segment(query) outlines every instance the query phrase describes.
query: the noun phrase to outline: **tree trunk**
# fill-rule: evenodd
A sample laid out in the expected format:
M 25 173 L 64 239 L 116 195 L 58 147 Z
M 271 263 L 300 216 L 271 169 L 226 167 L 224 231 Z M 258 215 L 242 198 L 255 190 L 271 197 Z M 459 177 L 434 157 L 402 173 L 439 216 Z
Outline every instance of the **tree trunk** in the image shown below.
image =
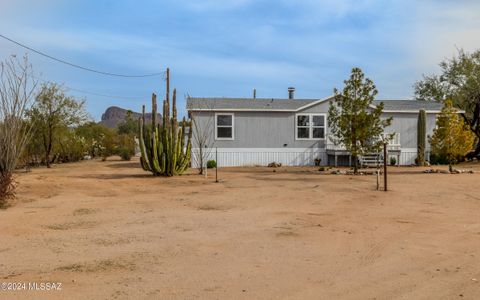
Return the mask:
M 480 159 L 480 138 L 476 138 L 478 139 L 477 144 L 476 146 L 473 154 L 472 157 L 478 157 L 476 158 Z
M 357 155 L 352 155 L 353 160 L 354 174 L 358 174 L 358 162 Z
M 47 152 L 45 155 L 45 161 L 47 168 L 51 168 L 50 164 L 49 155 Z
M 467 154 L 466 158 L 468 159 L 472 159 L 476 157 L 476 158 L 480 160 L 480 96 L 476 96 L 476 104 L 473 112 L 473 116 L 471 120 L 468 118 L 465 113 L 461 114 L 465 122 L 470 128 L 471 131 L 476 135 L 477 139 L 477 144 L 473 153 L 471 153 Z
M 203 159 L 203 145 L 200 145 L 199 150 L 199 158 L 200 162 L 199 175 L 203 175 L 204 168 Z
M 45 161 L 47 168 L 51 168 L 51 162 L 49 158 L 51 153 L 51 141 L 45 150 Z

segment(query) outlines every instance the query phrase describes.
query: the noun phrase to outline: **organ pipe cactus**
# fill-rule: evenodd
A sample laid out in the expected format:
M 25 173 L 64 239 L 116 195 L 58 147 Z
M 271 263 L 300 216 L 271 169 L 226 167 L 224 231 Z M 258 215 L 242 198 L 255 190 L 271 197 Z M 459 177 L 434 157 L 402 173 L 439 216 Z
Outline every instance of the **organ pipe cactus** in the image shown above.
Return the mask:
M 421 166 L 425 164 L 425 160 L 426 130 L 426 114 L 425 110 L 420 110 L 419 113 L 418 117 L 417 132 L 417 164 Z
M 142 107 L 142 115 L 139 120 L 139 140 L 141 155 L 141 165 L 144 170 L 152 172 L 155 176 L 172 176 L 182 174 L 189 166 L 191 155 L 191 144 L 192 130 L 189 130 L 187 140 L 185 145 L 185 134 L 187 126 L 189 123 L 184 117 L 180 125 L 177 120 L 176 97 L 176 90 L 173 91 L 171 114 L 170 113 L 169 84 L 169 69 L 167 69 L 167 88 L 165 100 L 163 102 L 163 114 L 161 123 L 157 124 L 157 104 L 156 95 L 152 94 L 152 119 L 150 127 L 145 123 L 145 106 Z

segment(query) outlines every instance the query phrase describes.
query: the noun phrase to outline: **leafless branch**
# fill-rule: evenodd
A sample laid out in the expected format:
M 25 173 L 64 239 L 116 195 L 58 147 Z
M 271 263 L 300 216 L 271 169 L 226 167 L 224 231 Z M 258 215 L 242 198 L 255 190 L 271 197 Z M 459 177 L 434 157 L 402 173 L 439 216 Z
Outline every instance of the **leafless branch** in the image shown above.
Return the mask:
M 26 118 L 26 113 L 33 103 L 35 93 L 37 86 L 37 82 L 32 76 L 32 67 L 28 61 L 28 57 L 24 56 L 21 60 L 14 56 L 0 63 L 0 206 L 5 205 L 6 201 L 14 195 L 14 191 L 12 174 L 15 169 L 30 136 L 32 125 Z

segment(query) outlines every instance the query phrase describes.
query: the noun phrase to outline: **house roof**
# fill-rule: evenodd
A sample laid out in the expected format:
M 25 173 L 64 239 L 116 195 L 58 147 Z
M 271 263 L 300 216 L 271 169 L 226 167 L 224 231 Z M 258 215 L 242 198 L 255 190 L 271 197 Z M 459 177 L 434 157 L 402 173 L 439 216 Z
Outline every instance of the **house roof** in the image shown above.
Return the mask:
M 187 98 L 187 109 L 190 110 L 259 110 L 276 110 L 295 111 L 304 106 L 319 100 L 320 99 L 285 99 L 263 98 L 255 98 L 257 99 L 249 98 Z
M 332 99 L 332 96 L 321 99 L 286 99 L 264 98 L 205 98 L 189 97 L 187 100 L 187 110 L 192 111 L 200 111 L 204 110 L 211 111 L 286 111 L 295 112 L 325 101 Z M 377 100 L 372 104 L 375 106 L 384 101 L 384 112 L 417 112 L 421 109 L 434 113 L 440 111 L 442 107 L 441 103 L 427 101 L 411 100 Z
M 435 112 L 439 112 L 443 107 L 442 103 L 429 101 L 413 100 L 375 100 L 372 104 L 376 106 L 381 102 L 385 103 L 384 104 L 384 112 L 394 111 L 403 112 L 417 112 L 422 109 L 426 111 Z

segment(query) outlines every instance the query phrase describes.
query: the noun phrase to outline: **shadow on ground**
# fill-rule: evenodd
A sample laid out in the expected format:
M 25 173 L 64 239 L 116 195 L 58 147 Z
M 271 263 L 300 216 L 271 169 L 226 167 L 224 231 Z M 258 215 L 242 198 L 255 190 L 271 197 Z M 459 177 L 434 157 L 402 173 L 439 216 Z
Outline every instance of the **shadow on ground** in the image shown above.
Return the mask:
M 107 167 L 112 168 L 141 168 L 141 166 L 139 162 L 122 162 L 124 163 L 120 163 L 108 164 Z

